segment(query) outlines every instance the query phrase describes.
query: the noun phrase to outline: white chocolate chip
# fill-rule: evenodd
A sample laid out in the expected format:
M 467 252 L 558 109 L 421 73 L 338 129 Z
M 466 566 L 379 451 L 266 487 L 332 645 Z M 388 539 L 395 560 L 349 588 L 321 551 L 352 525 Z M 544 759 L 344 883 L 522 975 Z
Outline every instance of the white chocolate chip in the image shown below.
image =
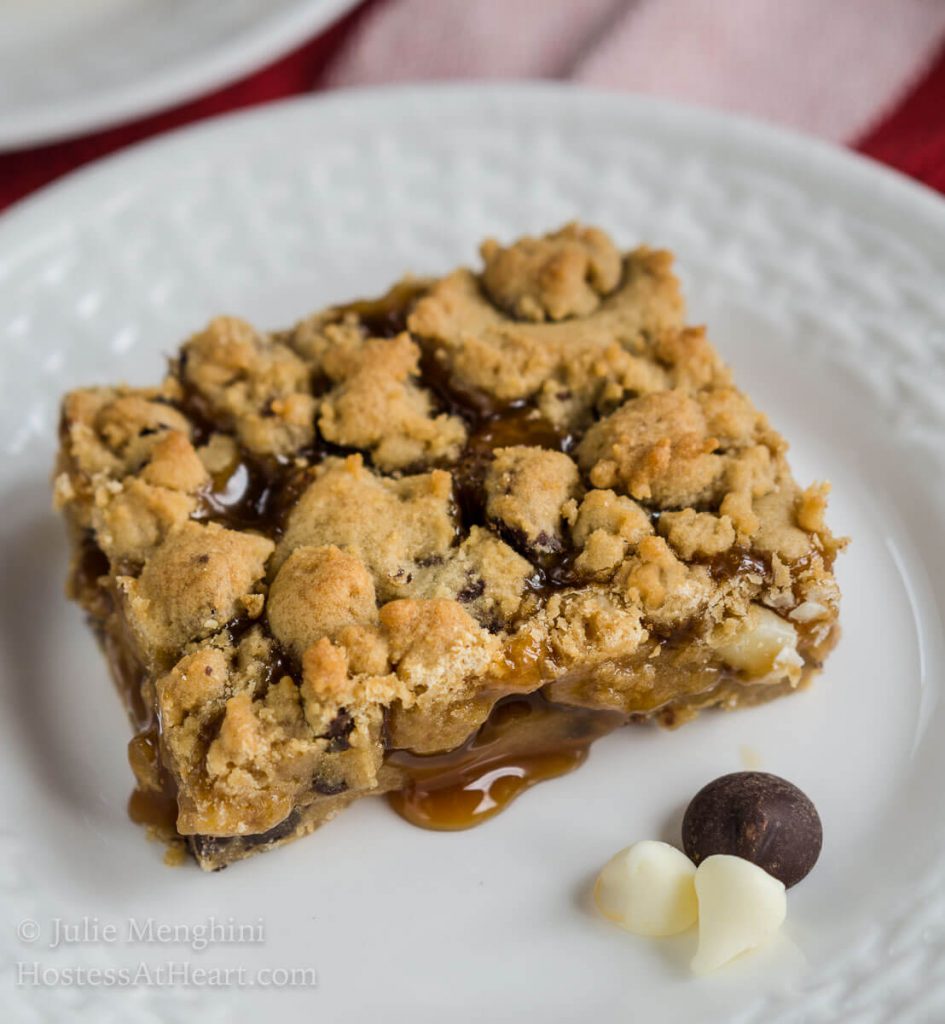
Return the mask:
M 695 875 L 695 888 L 698 899 L 699 929 L 699 946 L 691 965 L 695 973 L 704 974 L 717 969 L 741 954 L 759 946 L 779 928 L 786 916 L 786 892 L 785 885 L 754 864 L 739 857 L 727 855 L 712 855 L 702 862 Z
M 697 919 L 697 904 L 694 880 L 696 869 L 688 857 L 677 849 L 665 843 L 656 841 L 641 841 L 617 853 L 605 866 L 598 877 L 594 891 L 595 902 L 603 915 L 631 932 L 648 936 L 667 936 L 683 931 L 691 926 Z
M 775 658 L 773 664 L 773 670 L 781 672 L 790 677 L 797 675 L 804 664 L 803 659 L 795 649 L 790 647 L 784 647 Z
M 789 617 L 793 620 L 802 623 L 810 622 L 820 618 L 826 615 L 828 611 L 826 606 L 816 601 L 807 600 L 801 603 L 789 613 Z
M 798 677 L 804 662 L 796 652 L 797 634 L 792 624 L 771 610 L 754 604 L 749 610 L 741 630 L 733 636 L 716 645 L 717 653 L 728 665 L 747 674 L 749 678 L 757 679 L 775 672 Z

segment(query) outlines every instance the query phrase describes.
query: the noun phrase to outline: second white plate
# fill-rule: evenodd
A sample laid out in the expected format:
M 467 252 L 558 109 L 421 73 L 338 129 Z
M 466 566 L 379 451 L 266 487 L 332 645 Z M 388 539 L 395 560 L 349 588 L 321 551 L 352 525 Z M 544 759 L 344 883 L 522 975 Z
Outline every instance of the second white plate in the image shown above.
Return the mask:
M 44 143 L 140 117 L 222 85 L 278 57 L 356 4 L 355 0 L 115 0 L 0 0 L 0 150 Z

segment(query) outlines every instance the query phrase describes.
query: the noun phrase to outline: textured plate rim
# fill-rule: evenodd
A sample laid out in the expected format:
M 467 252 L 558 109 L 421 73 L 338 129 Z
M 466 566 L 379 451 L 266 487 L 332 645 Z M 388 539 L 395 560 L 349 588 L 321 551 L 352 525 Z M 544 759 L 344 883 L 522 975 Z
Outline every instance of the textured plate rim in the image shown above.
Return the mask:
M 874 205 L 881 196 L 885 204 L 876 210 L 876 219 L 900 231 L 903 206 L 915 217 L 914 230 L 934 252 L 945 258 L 945 199 L 935 191 L 897 171 L 846 148 L 751 117 L 640 94 L 622 94 L 557 82 L 530 82 L 511 80 L 485 83 L 432 82 L 416 84 L 346 88 L 326 93 L 304 94 L 209 118 L 142 141 L 75 171 L 18 202 L 0 216 L 0 241 L 14 240 L 30 230 L 30 220 L 57 212 L 66 213 L 79 194 L 87 191 L 92 199 L 109 193 L 114 182 L 125 184 L 137 171 L 153 172 L 161 161 L 178 159 L 205 140 L 221 146 L 236 145 L 262 122 L 292 118 L 304 123 L 310 116 L 341 127 L 349 117 L 357 121 L 412 107 L 425 117 L 491 102 L 500 110 L 537 104 L 558 107 L 564 115 L 589 102 L 626 114 L 628 109 L 655 134 L 676 134 L 682 122 L 698 142 L 714 150 L 731 144 L 781 157 L 798 176 L 797 183 L 815 181 L 845 206 L 857 195 Z M 351 0 L 324 0 L 336 10 L 349 4 Z
M 14 150 L 59 141 L 154 113 L 220 87 L 275 60 L 303 41 L 307 35 L 327 27 L 356 4 L 357 0 L 297 0 L 291 8 L 262 16 L 261 23 L 242 32 L 236 40 L 153 74 L 129 86 L 112 89 L 91 98 L 80 97 L 61 103 L 38 104 L 0 117 L 0 149 Z

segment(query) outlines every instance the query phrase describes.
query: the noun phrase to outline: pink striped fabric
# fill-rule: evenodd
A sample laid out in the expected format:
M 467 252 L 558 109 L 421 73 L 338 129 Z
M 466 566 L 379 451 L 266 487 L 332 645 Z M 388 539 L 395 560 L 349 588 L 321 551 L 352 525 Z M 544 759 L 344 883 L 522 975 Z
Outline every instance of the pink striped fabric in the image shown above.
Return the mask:
M 945 0 L 387 0 L 368 14 L 335 60 L 327 80 L 333 86 L 458 77 L 563 77 L 595 86 L 662 95 L 748 113 L 842 142 L 855 138 L 889 112 L 928 67 L 945 35 Z

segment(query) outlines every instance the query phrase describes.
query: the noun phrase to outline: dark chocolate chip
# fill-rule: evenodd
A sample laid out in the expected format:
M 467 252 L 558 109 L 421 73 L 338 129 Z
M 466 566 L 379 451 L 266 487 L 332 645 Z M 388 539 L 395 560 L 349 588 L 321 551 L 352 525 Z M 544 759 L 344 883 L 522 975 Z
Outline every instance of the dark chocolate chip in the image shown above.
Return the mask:
M 299 809 L 295 809 L 281 822 L 266 832 L 250 835 L 225 837 L 196 834 L 187 837 L 187 844 L 194 857 L 201 861 L 214 859 L 230 849 L 247 850 L 276 842 L 293 834 L 297 827 L 301 816 Z
M 319 794 L 325 796 L 330 796 L 337 795 L 347 790 L 347 783 L 342 780 L 327 780 L 315 779 L 312 785 L 312 789 Z
M 297 807 L 281 822 L 266 832 L 255 835 L 242 836 L 246 848 L 250 848 L 260 845 L 274 842 L 292 835 L 298 826 L 301 816 L 301 811 Z
M 685 852 L 697 864 L 713 854 L 727 854 L 741 857 L 759 866 L 790 888 L 806 876 L 817 861 L 822 845 L 822 825 L 814 805 L 804 793 L 791 783 L 775 775 L 761 772 L 739 772 L 723 776 L 706 785 L 692 800 L 685 813 L 682 826 L 682 841 Z
M 537 550 L 542 553 L 556 553 L 561 551 L 563 547 L 561 540 L 557 537 L 542 530 L 536 537 L 534 541 L 534 545 Z
M 340 752 L 350 748 L 349 737 L 354 728 L 354 721 L 348 710 L 342 707 L 329 724 L 327 735 L 329 742 L 328 748 L 329 752 Z
M 468 603 L 483 595 L 485 588 L 485 581 L 481 578 L 470 581 L 463 589 L 457 593 L 457 600 L 462 603 Z

